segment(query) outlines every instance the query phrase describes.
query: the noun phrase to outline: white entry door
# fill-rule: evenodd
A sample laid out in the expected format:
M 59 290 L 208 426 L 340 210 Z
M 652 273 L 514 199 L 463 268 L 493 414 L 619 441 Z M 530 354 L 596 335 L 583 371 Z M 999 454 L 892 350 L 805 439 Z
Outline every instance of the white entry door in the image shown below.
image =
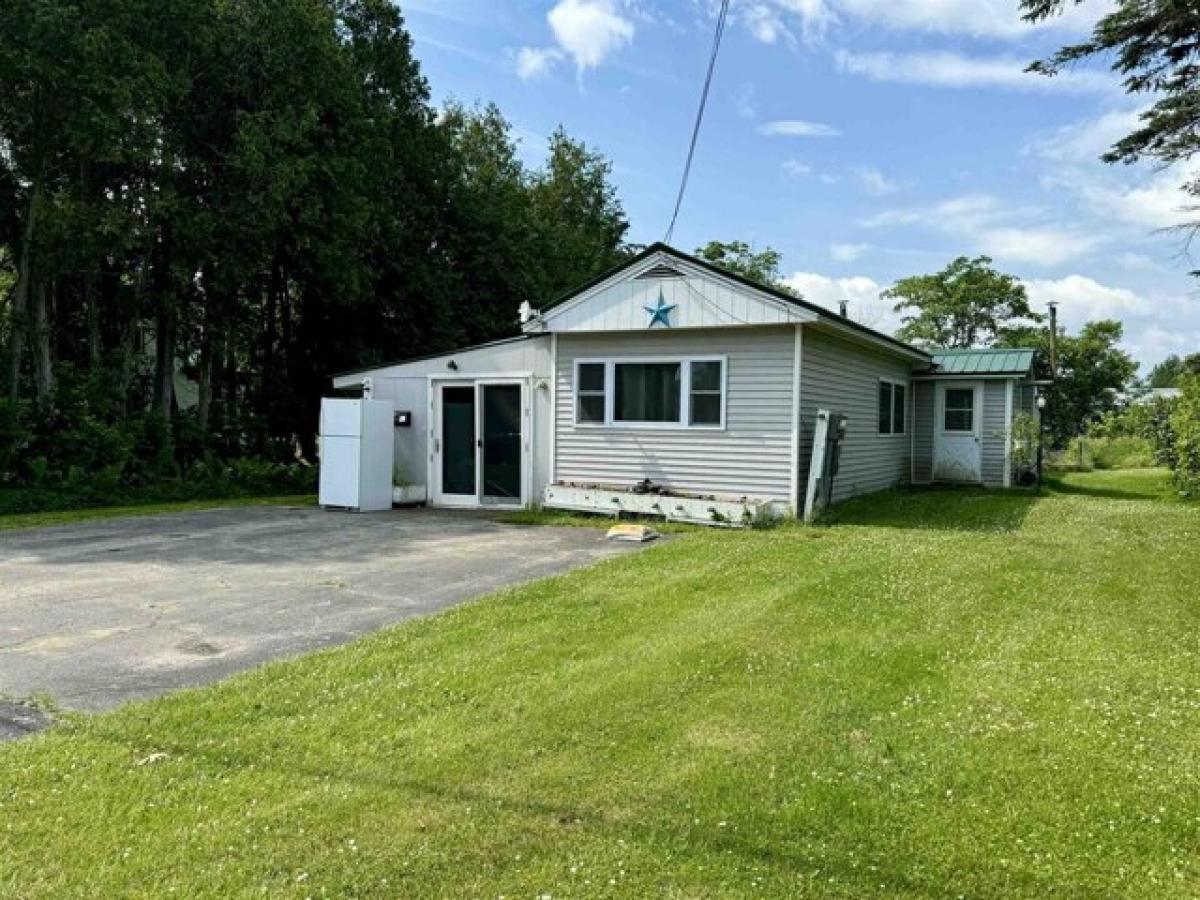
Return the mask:
M 981 437 L 983 385 L 978 382 L 938 382 L 937 389 L 934 478 L 939 481 L 977 483 L 982 482 L 982 444 Z
M 487 506 L 518 508 L 526 504 L 528 488 L 528 399 L 524 381 L 490 379 L 486 380 L 434 382 L 431 439 L 431 458 L 433 481 L 432 501 L 435 505 L 472 507 Z

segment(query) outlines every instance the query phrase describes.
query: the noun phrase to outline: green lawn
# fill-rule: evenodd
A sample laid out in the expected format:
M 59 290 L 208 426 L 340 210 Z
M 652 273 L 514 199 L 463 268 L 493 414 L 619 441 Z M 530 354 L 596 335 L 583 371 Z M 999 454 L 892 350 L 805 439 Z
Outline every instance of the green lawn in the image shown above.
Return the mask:
M 215 686 L 64 725 L 0 750 L 0 891 L 16 896 L 443 897 L 1196 897 L 1200 886 L 1200 507 L 1172 501 L 1162 473 L 1102 473 L 1063 476 L 1042 495 L 946 491 L 901 493 L 845 505 L 831 528 L 688 532 L 639 554 L 519 589 L 328 652 L 271 666 Z
M 121 517 L 138 516 L 252 505 L 313 505 L 316 499 L 314 495 L 286 495 L 281 496 L 225 498 L 161 503 L 150 503 L 126 506 L 100 507 L 43 512 L 0 515 L 0 531 L 77 523 L 91 520 Z

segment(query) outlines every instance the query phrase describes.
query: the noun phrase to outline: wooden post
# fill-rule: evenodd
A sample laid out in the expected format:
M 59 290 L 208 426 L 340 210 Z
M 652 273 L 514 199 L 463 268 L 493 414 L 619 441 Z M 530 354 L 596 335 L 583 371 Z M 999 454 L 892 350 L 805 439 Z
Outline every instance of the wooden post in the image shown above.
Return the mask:
M 1049 318 L 1049 360 L 1052 380 L 1056 381 L 1058 372 L 1057 347 L 1057 302 L 1048 302 Z

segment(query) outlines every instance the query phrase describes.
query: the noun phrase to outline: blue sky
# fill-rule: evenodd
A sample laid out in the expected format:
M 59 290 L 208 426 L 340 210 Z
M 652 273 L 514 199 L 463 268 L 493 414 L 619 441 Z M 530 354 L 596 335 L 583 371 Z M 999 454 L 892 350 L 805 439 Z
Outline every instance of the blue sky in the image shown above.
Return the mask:
M 1024 279 L 1036 307 L 1057 299 L 1065 325 L 1074 329 L 1090 318 L 1114 317 L 1126 322 L 1126 347 L 1148 365 L 1171 353 L 1200 352 L 1200 305 L 1181 235 L 1162 230 L 1182 221 L 1184 172 L 1101 164 L 1096 157 L 1135 123 L 1139 106 L 1104 69 L 1078 69 L 1054 79 L 1022 73 L 1025 64 L 1080 36 L 1105 7 L 1105 0 L 1086 3 L 1067 17 L 1036 29 L 1021 23 L 1016 0 L 734 0 L 689 189 L 672 243 L 688 251 L 711 239 L 742 240 L 782 251 L 786 276 L 811 300 L 833 306 L 844 296 L 856 318 L 889 331 L 897 319 L 877 294 L 899 277 L 937 270 L 957 255 L 991 254 L 999 267 Z M 513 124 L 531 165 L 542 157 L 545 138 L 558 124 L 609 156 L 636 242 L 661 240 L 670 216 L 712 37 L 716 3 L 705 0 L 414 0 L 400 3 L 436 100 L 495 101 Z

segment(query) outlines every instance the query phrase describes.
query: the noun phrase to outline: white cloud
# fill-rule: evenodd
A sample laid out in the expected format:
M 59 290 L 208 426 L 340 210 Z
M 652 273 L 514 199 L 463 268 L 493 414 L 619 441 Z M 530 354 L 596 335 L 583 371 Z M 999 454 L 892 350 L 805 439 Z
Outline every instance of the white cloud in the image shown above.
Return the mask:
M 1122 322 L 1125 333 L 1122 344 L 1143 366 L 1143 372 L 1172 353 L 1182 354 L 1193 352 L 1200 346 L 1200 308 L 1192 298 L 1182 293 L 1151 296 L 1126 288 L 1103 284 L 1088 276 L 1073 274 L 1057 279 L 1032 279 L 1024 282 L 1033 308 L 1043 312 L 1048 302 L 1059 303 L 1059 320 L 1068 331 L 1077 332 L 1086 322 L 1108 318 Z
M 765 123 L 758 128 L 759 133 L 766 136 L 811 137 L 837 137 L 842 133 L 837 129 L 829 125 L 802 120 L 793 119 L 791 120 L 778 120 Z
M 635 29 L 632 21 L 622 16 L 610 0 L 560 0 L 546 16 L 558 44 L 574 61 L 579 72 L 599 66 L 608 56 L 631 42 Z
M 756 39 L 768 44 L 774 44 L 782 39 L 792 43 L 796 42 L 793 23 L 798 25 L 799 31 L 806 40 L 814 40 L 824 35 L 826 31 L 837 23 L 837 17 L 828 0 L 749 0 L 736 15 Z
M 974 88 L 985 87 L 1027 91 L 1062 91 L 1076 93 L 1114 91 L 1115 82 L 1110 76 L 1096 72 L 1079 70 L 1063 72 L 1054 77 L 1025 72 L 1029 59 L 1010 57 L 977 58 L 950 52 L 898 53 L 885 52 L 865 53 L 839 51 L 835 58 L 840 71 L 863 76 L 875 81 L 925 85 L 952 88 Z
M 978 234 L 976 240 L 978 248 L 984 253 L 1015 263 L 1026 263 L 1044 266 L 1054 266 L 1080 258 L 1099 246 L 1105 240 L 1101 236 L 1069 229 L 1050 227 L 1003 227 L 984 230 Z
M 1048 136 L 1029 142 L 1024 149 L 1026 153 L 1053 165 L 1050 172 L 1041 178 L 1043 186 L 1061 196 L 1065 192 L 1076 199 L 1084 209 L 1103 220 L 1105 227 L 1122 224 L 1146 231 L 1175 227 L 1197 218 L 1185 208 L 1192 201 L 1182 188 L 1195 174 L 1178 166 L 1149 173 L 1137 167 L 1111 167 L 1100 162 L 1098 158 L 1118 140 L 1139 126 L 1140 120 L 1138 110 L 1126 110 L 1108 113 L 1095 119 L 1082 120 L 1060 128 Z
M 735 95 L 735 110 L 740 117 L 747 119 L 757 118 L 756 91 L 754 85 L 748 82 L 742 84 Z
M 797 272 L 784 280 L 788 285 L 799 291 L 806 300 L 836 312 L 841 302 L 846 302 L 850 319 L 887 333 L 893 333 L 902 324 L 900 317 L 893 309 L 893 304 L 880 298 L 884 287 L 873 279 L 863 276 L 834 279 L 817 273 Z
M 1094 214 L 1110 222 L 1119 222 L 1147 231 L 1177 227 L 1195 219 L 1197 215 L 1186 208 L 1192 202 L 1182 189 L 1190 176 L 1177 169 L 1163 170 L 1148 176 L 1136 176 L 1132 184 L 1108 172 L 1098 173 L 1081 169 L 1069 169 L 1043 180 L 1050 189 L 1067 188 Z
M 795 178 L 799 178 L 811 175 L 814 169 L 808 164 L 794 158 L 783 161 L 782 165 L 783 171 L 789 176 Z
M 516 66 L 518 77 L 525 81 L 533 80 L 547 75 L 557 61 L 561 60 L 563 56 L 562 52 L 555 48 L 543 48 L 523 47 L 518 50 L 516 61 Z
M 871 245 L 864 243 L 834 243 L 830 245 L 830 254 L 833 259 L 840 262 L 852 262 L 857 260 L 869 249 Z
M 1073 274 L 1060 279 L 1050 280 L 1041 279 L 1027 280 L 1025 284 L 1031 303 L 1035 308 L 1044 310 L 1049 302 L 1059 303 L 1059 315 L 1064 325 L 1073 330 L 1092 320 L 1106 318 L 1126 319 L 1132 316 L 1144 316 L 1154 312 L 1154 303 L 1128 289 L 1107 286 L 1083 275 Z
M 995 198 L 986 194 L 968 194 L 939 202 L 929 207 L 896 208 L 883 211 L 860 221 L 860 225 L 867 228 L 880 228 L 900 225 L 923 224 L 928 227 L 967 232 L 976 231 L 988 222 L 996 220 L 1004 214 Z
M 1126 269 L 1146 271 L 1152 271 L 1159 269 L 1159 264 L 1146 255 L 1133 252 L 1124 252 L 1117 257 L 1117 262 Z
M 1041 211 L 1003 206 L 994 196 L 986 194 L 967 194 L 924 207 L 901 208 L 886 210 L 859 222 L 861 226 L 874 229 L 903 226 L 916 226 L 948 235 L 959 242 L 960 249 L 951 252 L 990 254 L 1003 262 L 1049 266 L 1058 265 L 1082 257 L 1106 241 L 1105 235 L 1073 226 L 1061 227 L 1039 221 Z
M 819 36 L 842 21 L 852 21 L 877 27 L 945 34 L 961 34 L 987 38 L 1012 39 L 1027 36 L 1040 30 L 1084 31 L 1105 11 L 1111 8 L 1111 0 L 1089 0 L 1078 6 L 1069 3 L 1063 14 L 1034 25 L 1023 22 L 1016 0 L 753 0 L 742 18 L 753 35 L 769 44 L 797 29 L 810 38 Z
M 879 170 L 872 167 L 860 167 L 853 170 L 853 174 L 860 185 L 869 193 L 876 196 L 880 196 L 896 192 L 900 189 L 900 184 L 888 178 Z
M 1069 124 L 1058 129 L 1048 136 L 1035 139 L 1026 146 L 1026 152 L 1053 161 L 1075 164 L 1093 164 L 1118 140 L 1139 126 L 1140 110 L 1121 110 L 1107 113 L 1096 119 L 1088 119 Z
M 1200 345 L 1200 322 L 1193 321 L 1190 328 L 1169 328 L 1156 325 L 1131 329 L 1127 327 L 1124 345 L 1142 365 L 1141 374 L 1145 375 L 1156 364 L 1171 355 L 1185 355 L 1196 352 L 1196 348 Z

